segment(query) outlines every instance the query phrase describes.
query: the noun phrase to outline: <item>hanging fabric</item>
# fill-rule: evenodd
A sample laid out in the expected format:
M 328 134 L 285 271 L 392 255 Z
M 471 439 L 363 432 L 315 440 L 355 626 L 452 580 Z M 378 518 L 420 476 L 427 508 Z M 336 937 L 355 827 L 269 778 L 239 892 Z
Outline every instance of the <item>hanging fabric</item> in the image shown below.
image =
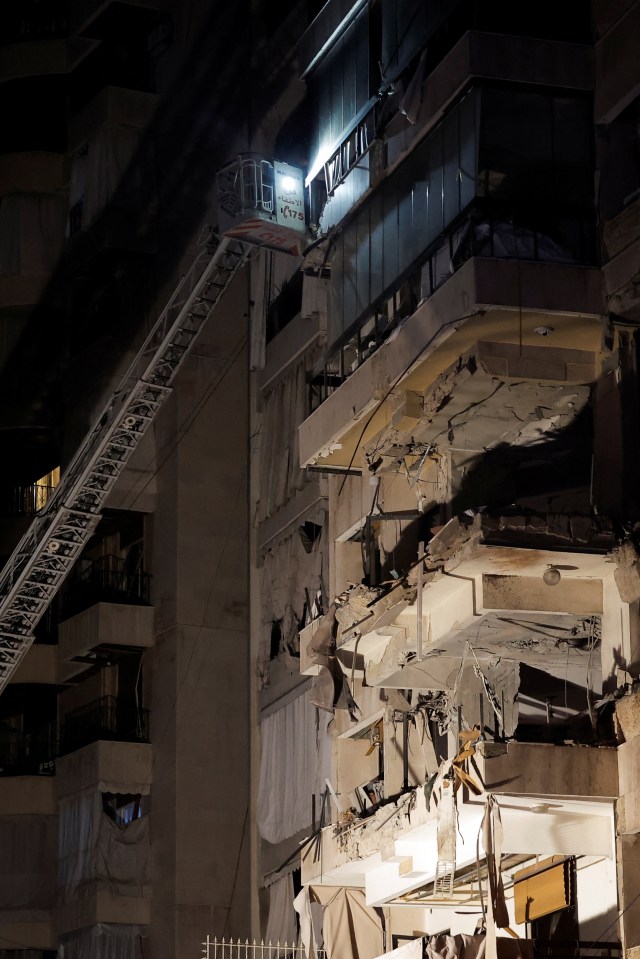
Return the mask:
M 501 863 L 503 839 L 503 832 L 499 806 L 494 796 L 488 795 L 484 814 L 480 829 L 482 844 L 486 859 L 488 887 L 486 918 L 486 928 L 487 940 L 486 953 L 487 959 L 497 959 L 496 929 L 509 927 L 509 919 L 504 892 L 501 869 Z

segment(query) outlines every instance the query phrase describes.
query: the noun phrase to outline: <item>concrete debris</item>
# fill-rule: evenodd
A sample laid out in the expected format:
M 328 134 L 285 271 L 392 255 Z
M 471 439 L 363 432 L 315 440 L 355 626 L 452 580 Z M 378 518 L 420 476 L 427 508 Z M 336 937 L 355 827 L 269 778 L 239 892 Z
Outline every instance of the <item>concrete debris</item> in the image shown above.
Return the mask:
M 614 536 L 611 524 L 607 519 L 600 516 L 553 513 L 542 514 L 533 512 L 504 515 L 492 515 L 484 510 L 481 515 L 482 532 L 484 541 L 496 545 L 511 545 L 515 544 L 529 548 L 585 547 L 590 549 L 609 550 L 614 546 Z
M 385 621 L 390 623 L 401 610 L 415 600 L 415 588 L 406 585 L 401 580 L 397 583 L 389 589 L 378 587 L 368 587 L 363 584 L 353 585 L 350 589 L 339 596 L 337 600 L 336 618 L 340 626 L 337 639 L 338 646 L 362 633 L 373 631 Z M 363 626 L 362 631 L 358 630 L 359 623 Z
M 617 700 L 615 708 L 616 723 L 621 734 L 625 742 L 629 742 L 634 739 L 640 736 L 640 690 L 623 697 Z
M 347 709 L 352 720 L 356 721 L 358 709 L 339 661 L 336 655 L 336 633 L 337 629 L 336 616 L 337 608 L 335 602 L 322 618 L 318 628 L 307 646 L 307 655 L 312 663 L 319 666 L 319 672 L 313 679 L 309 695 L 309 702 L 318 708 L 331 713 L 336 709 Z
M 472 552 L 482 539 L 482 523 L 480 514 L 471 515 L 465 514 L 461 517 L 454 517 L 444 526 L 438 530 L 428 544 L 426 551 L 432 563 L 447 563 L 454 558 L 459 562 Z
M 617 566 L 614 575 L 615 581 L 622 600 L 626 603 L 633 603 L 640 600 L 640 556 L 631 542 L 627 541 L 614 551 L 614 556 Z

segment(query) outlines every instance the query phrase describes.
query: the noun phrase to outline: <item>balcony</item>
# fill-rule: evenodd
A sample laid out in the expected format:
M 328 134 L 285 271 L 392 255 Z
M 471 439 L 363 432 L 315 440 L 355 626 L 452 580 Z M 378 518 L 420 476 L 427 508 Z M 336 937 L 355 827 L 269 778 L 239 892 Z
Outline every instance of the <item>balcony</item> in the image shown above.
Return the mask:
M 3 511 L 6 516 L 32 516 L 44 507 L 55 489 L 54 485 L 37 482 L 32 484 L 14 486 L 8 490 L 3 498 Z
M 134 704 L 123 702 L 114 696 L 105 696 L 70 713 L 63 720 L 60 737 L 59 754 L 64 755 L 101 740 L 134 743 L 149 743 L 149 710 L 140 708 Z
M 112 792 L 147 795 L 150 791 L 153 777 L 153 747 L 150 743 L 116 741 L 112 738 L 93 742 L 76 751 L 59 756 L 56 766 L 56 789 L 59 797 L 70 796 L 94 787 L 97 782 L 109 783 Z
M 0 735 L 0 776 L 20 776 L 53 775 L 55 771 L 55 760 L 57 753 L 57 734 L 56 723 L 52 722 L 28 733 L 20 730 L 3 729 Z
M 65 589 L 60 598 L 58 618 L 62 621 L 83 611 L 97 603 L 108 603 L 149 606 L 151 576 L 142 569 L 129 569 L 123 559 L 113 555 L 108 555 L 95 560 L 82 562 L 75 568 Z
M 41 40 L 49 40 L 63 38 L 68 34 L 69 26 L 69 0 L 52 0 L 46 3 L 42 3 L 37 0 L 24 0 L 20 4 L 8 5 L 3 12 L 3 43 L 11 43 Z
M 505 261 L 511 261 L 521 273 L 525 270 L 539 278 L 531 286 L 537 290 L 538 301 L 534 307 L 553 309 L 553 305 L 541 302 L 545 284 L 542 271 L 546 272 L 548 281 L 560 289 L 564 270 L 569 275 L 594 263 L 595 234 L 591 219 L 578 217 L 565 225 L 572 235 L 571 250 L 559 246 L 543 229 L 519 226 L 513 212 L 490 203 L 478 203 L 452 224 L 426 251 L 420 262 L 404 280 L 404 289 L 391 296 L 352 330 L 336 341 L 332 351 L 311 377 L 309 409 L 313 412 L 360 367 L 391 335 L 413 311 L 418 303 L 429 299 L 471 259 L 477 263 L 476 270 L 486 272 L 480 258 L 495 261 L 494 278 L 478 276 L 478 286 L 491 290 L 491 299 L 497 305 L 513 305 L 522 293 L 513 291 Z
M 154 608 L 147 606 L 115 602 L 98 602 L 61 623 L 57 629 L 58 681 L 65 682 L 71 680 L 73 676 L 86 669 L 88 660 L 100 647 L 116 651 L 120 649 L 127 650 L 151 648 L 154 642 Z

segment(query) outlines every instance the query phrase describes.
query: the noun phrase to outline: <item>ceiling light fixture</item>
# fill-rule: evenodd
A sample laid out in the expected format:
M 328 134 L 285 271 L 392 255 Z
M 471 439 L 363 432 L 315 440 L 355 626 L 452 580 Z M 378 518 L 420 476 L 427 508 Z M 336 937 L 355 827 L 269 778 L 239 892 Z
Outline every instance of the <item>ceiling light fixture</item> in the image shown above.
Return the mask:
M 560 582 L 561 578 L 560 570 L 556 566 L 550 565 L 543 574 L 543 580 L 547 586 L 555 586 Z

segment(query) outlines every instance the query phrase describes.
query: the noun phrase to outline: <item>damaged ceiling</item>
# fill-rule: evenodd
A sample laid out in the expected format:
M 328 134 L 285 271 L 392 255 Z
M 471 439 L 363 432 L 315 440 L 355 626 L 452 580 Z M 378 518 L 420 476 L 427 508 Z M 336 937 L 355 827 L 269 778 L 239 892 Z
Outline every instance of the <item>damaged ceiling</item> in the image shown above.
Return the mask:
M 468 319 L 392 384 L 392 390 L 387 392 L 389 375 L 386 369 L 385 346 L 352 375 L 355 380 L 366 376 L 371 381 L 368 390 L 355 389 L 354 396 L 367 395 L 370 403 L 359 412 L 355 406 L 346 432 L 324 438 L 322 455 L 314 460 L 319 468 L 362 468 L 376 447 L 392 445 L 394 430 L 400 445 L 407 439 L 471 450 L 487 449 L 499 443 L 533 444 L 566 428 L 588 401 L 589 387 L 596 379 L 601 347 L 601 328 L 597 319 L 559 315 L 549 327 L 549 316 L 532 312 L 520 316 L 503 310 L 491 310 Z M 322 418 L 327 417 L 326 427 L 336 423 L 330 398 L 311 418 L 322 433 Z M 417 397 L 423 409 L 412 408 L 405 417 L 401 408 L 410 394 Z M 381 402 L 372 409 L 370 399 L 382 396 Z

